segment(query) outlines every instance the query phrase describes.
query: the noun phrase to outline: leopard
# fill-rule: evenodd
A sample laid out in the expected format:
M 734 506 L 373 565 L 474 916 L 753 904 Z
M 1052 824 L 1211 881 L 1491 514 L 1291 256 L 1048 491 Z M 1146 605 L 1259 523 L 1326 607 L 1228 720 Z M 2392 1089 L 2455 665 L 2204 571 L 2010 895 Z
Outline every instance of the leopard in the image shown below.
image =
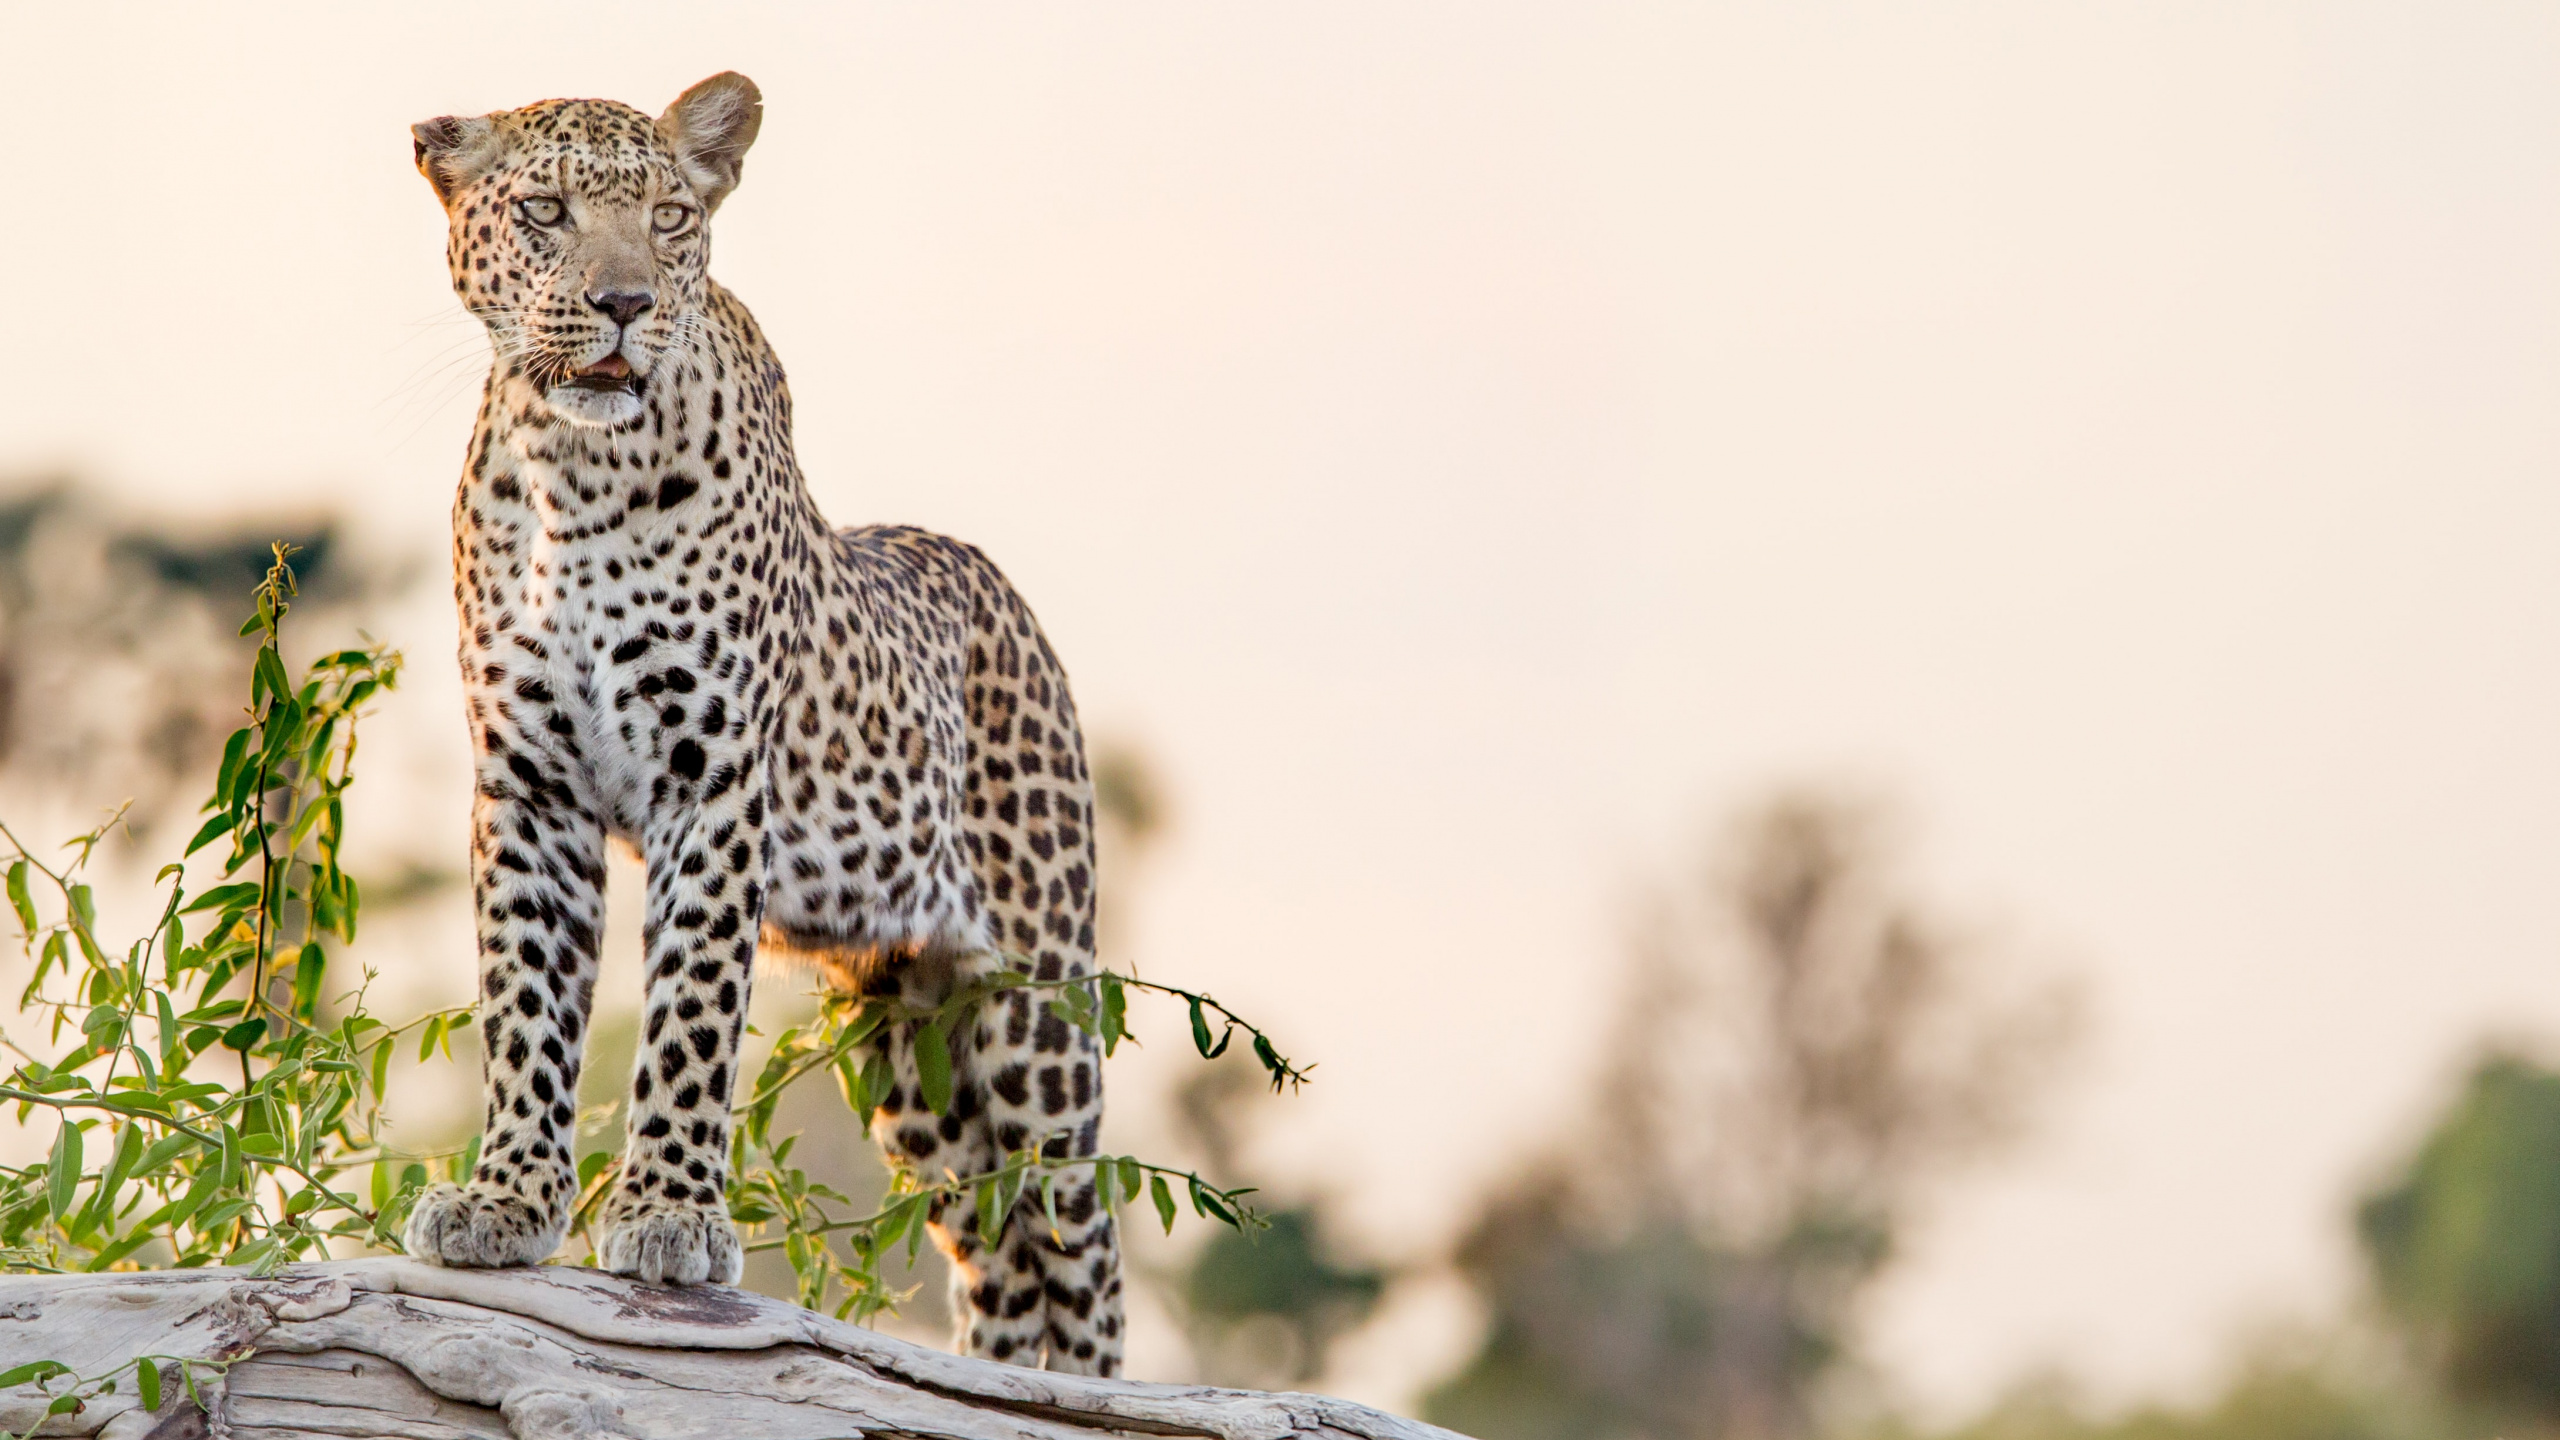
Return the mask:
M 1042 996 L 1096 973 L 1095 788 L 1065 671 L 1026 602 L 980 549 L 917 527 L 829 525 L 804 482 L 784 368 L 745 304 L 709 276 L 710 228 L 764 122 L 761 91 L 726 71 L 687 89 L 658 117 L 613 100 L 565 99 L 412 126 L 413 158 L 444 210 L 451 287 L 486 331 L 492 355 L 452 512 L 458 656 L 473 754 L 469 870 L 477 949 L 483 1121 L 468 1180 L 428 1188 L 405 1219 L 404 1248 L 430 1265 L 488 1268 L 539 1264 L 559 1249 L 580 1203 L 576 1107 L 604 928 L 608 845 L 628 846 L 645 868 L 641 1029 L 621 1155 L 588 1234 L 599 1267 L 653 1285 L 737 1284 L 745 1255 L 725 1199 L 751 987 L 760 950 L 899 1015 L 872 1035 L 892 1082 L 869 1127 L 892 1167 L 944 1183 L 988 1172 L 1029 1150 L 1032 1182 L 989 1232 L 965 1186 L 935 1190 L 924 1224 L 950 1267 L 956 1349 L 996 1361 L 1109 1377 L 1124 1361 L 1121 1267 L 1115 1218 L 1093 1170 L 1104 1106 L 1098 1042 Z M 947 1042 L 949 1094 L 927 1104 L 917 1018 L 962 986 L 989 996 Z

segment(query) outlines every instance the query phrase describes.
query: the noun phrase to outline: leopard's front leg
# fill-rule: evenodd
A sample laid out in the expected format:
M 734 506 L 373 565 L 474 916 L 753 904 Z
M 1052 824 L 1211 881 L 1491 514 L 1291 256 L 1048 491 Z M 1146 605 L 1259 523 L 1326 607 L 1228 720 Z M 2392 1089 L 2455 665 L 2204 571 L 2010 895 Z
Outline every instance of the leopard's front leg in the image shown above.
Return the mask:
M 566 1229 L 575 1200 L 574 1149 L 575 1108 L 601 929 L 604 876 L 601 821 L 584 793 L 574 756 L 546 742 L 547 732 L 502 710 L 485 716 L 477 767 L 471 866 L 477 925 L 485 1107 L 479 1157 L 468 1186 L 436 1185 L 419 1198 L 407 1221 L 404 1243 L 411 1256 L 436 1264 L 480 1268 L 537 1263 L 552 1254 Z
M 598 1259 L 605 1269 L 659 1283 L 736 1283 L 744 1258 L 725 1205 L 732 1088 L 739 1080 L 738 1059 L 764 899 L 764 773 L 760 755 L 749 745 L 721 745 L 708 755 L 690 739 L 678 742 L 672 768 L 683 783 L 671 802 L 655 808 L 642 838 L 648 881 L 645 939 L 647 1001 L 631 1093 L 623 1168 L 600 1225 Z

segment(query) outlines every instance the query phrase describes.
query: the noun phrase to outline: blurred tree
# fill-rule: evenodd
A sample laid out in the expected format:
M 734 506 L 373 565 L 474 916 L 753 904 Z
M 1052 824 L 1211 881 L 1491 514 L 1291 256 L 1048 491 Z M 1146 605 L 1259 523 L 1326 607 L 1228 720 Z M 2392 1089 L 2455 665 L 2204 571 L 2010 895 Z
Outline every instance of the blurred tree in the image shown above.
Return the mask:
M 1217 1229 L 1176 1267 L 1149 1276 L 1183 1325 L 1200 1376 L 1216 1382 L 1264 1389 L 1301 1384 L 1321 1373 L 1331 1344 L 1371 1313 L 1386 1285 L 1385 1273 L 1337 1262 L 1323 1201 L 1308 1195 L 1272 1194 L 1274 1180 L 1255 1174 L 1245 1154 L 1259 1105 L 1270 1098 L 1265 1072 L 1240 1052 L 1198 1070 L 1174 1095 L 1177 1140 L 1198 1159 L 1203 1174 L 1222 1186 L 1258 1185 L 1270 1227 L 1252 1235 Z M 1164 785 L 1146 751 L 1125 739 L 1098 742 L 1093 760 L 1103 884 L 1102 951 L 1116 965 L 1130 968 L 1128 900 L 1146 859 L 1167 832 L 1172 816 Z
M 237 599 L 265 574 L 272 539 L 297 545 L 296 567 L 302 586 L 303 635 L 334 638 L 358 607 L 392 587 L 348 565 L 333 522 L 305 517 L 250 520 L 207 533 L 105 511 L 65 480 L 0 487 L 0 766 L 12 779 L 72 794 L 111 793 L 133 797 L 132 824 L 144 829 L 193 785 L 237 720 L 236 674 L 253 646 L 235 634 Z
M 2560 1075 L 2511 1053 L 2497 1053 L 2478 1064 L 2451 1109 L 2432 1129 L 2397 1178 L 2360 1205 L 2356 1223 L 2385 1309 L 2414 1343 L 2414 1350 L 2449 1396 L 2525 1418 L 2545 1429 L 2560 1428 Z
M 2020 1387 L 1979 1418 L 1950 1431 L 1928 1432 L 1930 1440 L 2484 1440 L 2498 1431 L 2478 1427 L 2434 1402 L 2363 1338 L 2349 1331 L 2325 1335 L 2305 1332 L 2268 1336 L 2245 1349 L 2232 1377 L 2211 1399 L 2196 1407 L 2144 1405 L 2116 1415 L 2097 1416 L 2061 1381 L 2047 1377 Z M 1923 1432 L 1888 1424 L 1860 1432 L 1860 1440 L 1916 1440 Z
M 2056 985 L 2004 994 L 1986 978 L 1981 958 L 1896 892 L 1875 812 L 1835 796 L 1787 794 L 1745 817 L 1724 850 L 1652 907 L 1591 1115 L 1574 1140 L 1493 1198 L 1463 1240 L 1457 1261 L 1492 1310 L 1483 1351 L 1426 1400 L 1430 1420 L 1494 1440 L 1573 1440 L 1622 1436 L 1784 1440 L 1812 1428 L 1817 1385 L 1847 1352 L 1854 1305 L 1891 1255 L 1894 1237 L 1929 1182 L 2013 1131 L 2074 1026 L 2073 993 Z
M 1145 749 L 1123 738 L 1107 737 L 1096 740 L 1090 756 L 1096 808 L 1097 865 L 1101 873 L 1097 923 L 1099 950 L 1108 964 L 1132 971 L 1129 900 L 1147 858 L 1161 841 L 1170 823 L 1170 812 L 1162 783 Z
M 1332 1344 L 1367 1318 L 1386 1289 L 1386 1272 L 1339 1262 L 1326 1201 L 1254 1172 L 1243 1154 L 1257 1108 L 1272 1097 L 1265 1073 L 1253 1060 L 1238 1053 L 1207 1067 L 1176 1093 L 1177 1123 L 1186 1147 L 1200 1157 L 1202 1173 L 1223 1186 L 1257 1185 L 1270 1227 L 1254 1234 L 1218 1229 L 1165 1284 L 1171 1304 L 1181 1318 L 1201 1377 L 1216 1383 L 1264 1389 L 1300 1386 L 1323 1372 Z

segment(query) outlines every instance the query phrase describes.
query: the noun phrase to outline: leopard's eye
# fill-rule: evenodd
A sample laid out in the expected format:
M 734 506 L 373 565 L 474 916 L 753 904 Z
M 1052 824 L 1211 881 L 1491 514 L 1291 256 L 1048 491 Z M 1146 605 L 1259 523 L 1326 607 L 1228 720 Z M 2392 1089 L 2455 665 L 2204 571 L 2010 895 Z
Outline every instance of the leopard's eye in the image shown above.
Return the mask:
M 530 223 L 546 227 L 557 225 L 564 218 L 565 210 L 561 201 L 551 197 L 528 197 L 518 202 L 519 213 Z
M 660 203 L 653 212 L 653 225 L 659 234 L 671 234 L 681 229 L 690 218 L 691 212 L 688 207 L 675 203 Z

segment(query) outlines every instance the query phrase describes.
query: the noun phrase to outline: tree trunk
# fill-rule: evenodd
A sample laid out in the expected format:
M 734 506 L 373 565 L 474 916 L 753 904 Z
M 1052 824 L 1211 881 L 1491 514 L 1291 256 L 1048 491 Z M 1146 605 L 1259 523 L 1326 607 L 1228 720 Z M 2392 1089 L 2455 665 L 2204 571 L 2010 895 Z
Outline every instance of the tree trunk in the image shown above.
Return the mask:
M 405 1440 L 660 1440 L 807 1440 L 868 1435 L 906 1440 L 1096 1440 L 1108 1433 L 1232 1440 L 1456 1440 L 1449 1432 L 1332 1398 L 1087 1379 L 951 1356 L 737 1289 L 655 1287 L 576 1267 L 459 1272 L 383 1257 L 295 1266 L 268 1280 L 229 1270 L 0 1277 L 0 1372 L 33 1360 L 58 1360 L 92 1381 L 124 1367 L 112 1393 L 90 1397 L 78 1412 L 43 1418 L 66 1379 L 0 1390 L 0 1431 L 129 1440 L 302 1440 L 306 1437 L 401 1437 Z M 144 1409 L 132 1360 L 155 1356 L 166 1378 L 156 1411 Z M 179 1377 L 179 1361 L 192 1361 L 201 1410 Z

